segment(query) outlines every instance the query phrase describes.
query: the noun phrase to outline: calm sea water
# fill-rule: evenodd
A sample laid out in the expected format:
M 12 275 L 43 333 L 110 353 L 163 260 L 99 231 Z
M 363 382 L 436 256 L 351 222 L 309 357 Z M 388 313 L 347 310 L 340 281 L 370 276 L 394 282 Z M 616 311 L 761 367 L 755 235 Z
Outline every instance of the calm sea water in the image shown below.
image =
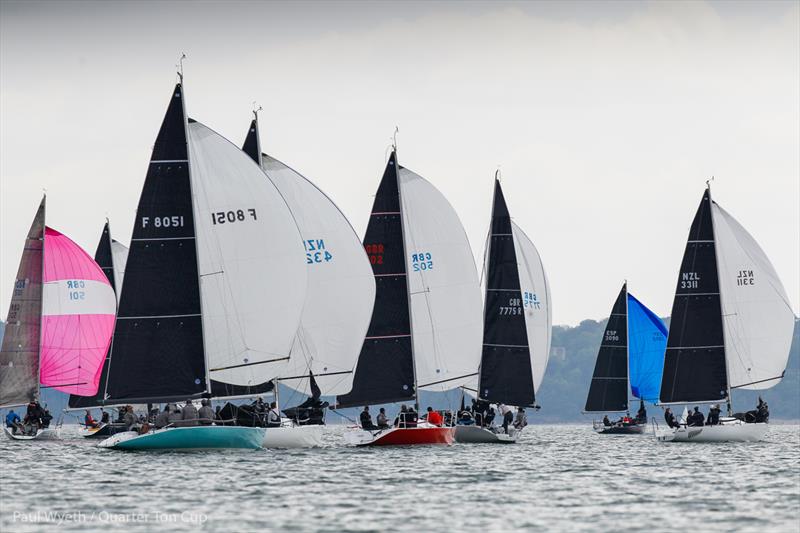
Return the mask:
M 75 429 L 65 426 L 65 439 L 60 442 L 29 444 L 1 440 L 0 529 L 5 532 L 54 530 L 71 531 L 117 530 L 114 523 L 132 531 L 186 530 L 227 531 L 502 531 L 514 529 L 565 531 L 631 530 L 654 531 L 800 531 L 800 426 L 772 425 L 765 442 L 748 444 L 658 444 L 649 436 L 597 436 L 586 426 L 529 426 L 519 444 L 359 449 L 344 447 L 340 427 L 330 426 L 324 449 L 170 453 L 122 452 L 95 448 L 94 443 L 68 434 Z

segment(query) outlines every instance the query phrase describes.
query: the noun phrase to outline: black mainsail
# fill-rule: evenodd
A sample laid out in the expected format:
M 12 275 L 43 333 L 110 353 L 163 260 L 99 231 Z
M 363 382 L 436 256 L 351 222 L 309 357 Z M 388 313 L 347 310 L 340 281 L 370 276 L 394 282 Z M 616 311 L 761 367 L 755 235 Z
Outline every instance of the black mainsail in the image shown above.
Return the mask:
M 373 315 L 360 354 L 351 392 L 337 397 L 337 407 L 397 402 L 413 399 L 415 395 L 411 329 L 407 288 L 406 267 L 396 153 L 392 151 L 376 195 L 365 237 L 363 241 L 375 275 L 376 293 Z
M 179 82 L 174 90 L 153 150 L 137 212 L 126 268 L 125 281 L 120 300 L 109 369 L 107 392 L 113 402 L 146 403 L 200 397 L 209 390 L 204 353 L 196 243 L 187 148 L 186 125 L 182 86 Z
M 628 329 L 627 306 L 627 285 L 625 282 L 622 287 L 612 309 L 606 326 L 598 353 L 584 412 L 611 412 L 628 410 Z
M 728 384 L 720 291 L 710 189 L 706 189 L 692 223 L 679 274 L 672 311 L 660 395 L 660 403 L 709 402 L 723 400 L 728 397 Z
M 536 403 L 531 362 L 531 354 L 525 318 L 525 312 L 511 219 L 499 181 L 496 178 L 490 232 L 488 243 L 483 343 L 478 390 L 479 398 L 491 402 L 522 406 L 532 406 Z

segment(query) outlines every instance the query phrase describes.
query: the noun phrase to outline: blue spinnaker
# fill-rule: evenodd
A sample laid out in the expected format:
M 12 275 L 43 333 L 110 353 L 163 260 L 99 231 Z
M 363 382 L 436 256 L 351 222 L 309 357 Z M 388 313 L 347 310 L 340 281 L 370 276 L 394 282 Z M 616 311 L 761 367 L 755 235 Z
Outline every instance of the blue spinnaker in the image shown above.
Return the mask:
M 631 391 L 634 397 L 654 403 L 658 401 L 659 397 L 668 330 L 663 321 L 628 292 L 628 331 L 629 353 L 629 376 Z

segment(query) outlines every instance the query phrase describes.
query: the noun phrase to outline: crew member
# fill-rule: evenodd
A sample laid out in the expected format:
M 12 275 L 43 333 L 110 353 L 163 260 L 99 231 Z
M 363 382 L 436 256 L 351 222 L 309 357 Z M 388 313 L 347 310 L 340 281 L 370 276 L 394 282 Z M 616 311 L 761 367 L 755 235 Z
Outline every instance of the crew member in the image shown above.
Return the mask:
M 360 414 L 360 422 L 362 429 L 371 430 L 376 429 L 372 421 L 371 415 L 369 411 L 369 406 L 365 406 L 363 410 Z
M 385 408 L 381 407 L 377 416 L 377 425 L 379 429 L 385 429 L 389 427 L 388 418 L 385 412 Z
M 443 422 L 442 416 L 438 412 L 433 410 L 432 407 L 428 406 L 427 409 L 426 419 L 428 423 L 433 424 L 431 425 L 441 426 Z
M 87 409 L 86 412 L 84 419 L 84 423 L 87 428 L 94 428 L 98 427 L 98 423 L 94 420 L 89 409 Z

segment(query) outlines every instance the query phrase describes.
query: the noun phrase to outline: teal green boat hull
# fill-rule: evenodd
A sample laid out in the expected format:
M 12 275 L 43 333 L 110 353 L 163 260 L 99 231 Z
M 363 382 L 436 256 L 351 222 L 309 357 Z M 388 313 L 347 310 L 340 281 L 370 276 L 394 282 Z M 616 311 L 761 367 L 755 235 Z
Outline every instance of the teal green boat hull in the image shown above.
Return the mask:
M 264 428 L 229 426 L 194 426 L 158 430 L 141 435 L 131 436 L 129 432 L 115 435 L 98 444 L 102 447 L 124 450 L 198 450 L 221 449 L 261 449 L 264 439 Z

